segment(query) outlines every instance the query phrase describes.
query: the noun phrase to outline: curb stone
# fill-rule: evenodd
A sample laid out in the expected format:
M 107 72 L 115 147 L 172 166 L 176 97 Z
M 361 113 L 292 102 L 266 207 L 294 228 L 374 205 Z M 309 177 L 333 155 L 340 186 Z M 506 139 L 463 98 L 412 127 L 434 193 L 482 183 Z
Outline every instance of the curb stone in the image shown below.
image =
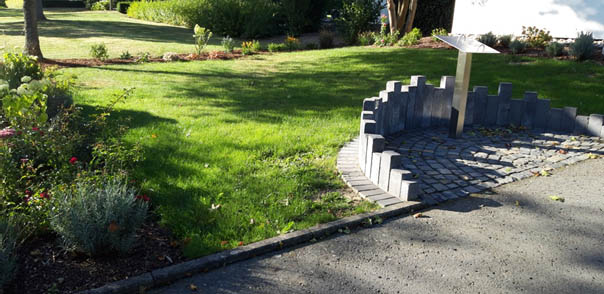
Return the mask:
M 361 226 L 364 220 L 377 218 L 386 219 L 396 217 L 427 208 L 433 205 L 422 202 L 408 201 L 383 208 L 377 211 L 347 217 L 331 222 L 317 225 L 313 227 L 271 238 L 236 248 L 152 271 L 127 279 L 107 284 L 98 288 L 78 292 L 78 294 L 134 293 L 159 287 L 194 274 L 211 270 L 271 252 L 289 247 L 331 235 L 343 228 L 353 228 Z

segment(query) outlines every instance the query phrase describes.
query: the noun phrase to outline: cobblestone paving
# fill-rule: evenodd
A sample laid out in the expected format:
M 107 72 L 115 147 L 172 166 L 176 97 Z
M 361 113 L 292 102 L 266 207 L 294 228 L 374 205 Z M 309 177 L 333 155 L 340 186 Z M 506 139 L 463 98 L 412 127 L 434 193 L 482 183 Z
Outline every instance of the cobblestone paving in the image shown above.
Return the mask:
M 411 171 L 414 178 L 420 181 L 423 192 L 422 199 L 427 202 L 435 203 L 457 198 L 532 176 L 546 176 L 551 170 L 581 161 L 604 153 L 604 142 L 600 138 L 541 132 L 507 129 L 468 128 L 461 139 L 448 138 L 448 129 L 420 130 L 398 134 L 387 138 L 386 150 L 394 150 L 401 154 L 402 169 Z

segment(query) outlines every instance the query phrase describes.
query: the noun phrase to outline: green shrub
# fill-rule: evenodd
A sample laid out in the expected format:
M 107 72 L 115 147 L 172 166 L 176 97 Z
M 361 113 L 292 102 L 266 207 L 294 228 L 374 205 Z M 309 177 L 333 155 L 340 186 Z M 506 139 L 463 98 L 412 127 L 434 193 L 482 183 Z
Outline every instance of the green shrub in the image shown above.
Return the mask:
M 135 242 L 136 232 L 144 221 L 148 210 L 147 196 L 138 196 L 135 190 L 129 187 L 124 179 L 114 178 L 98 182 L 86 180 L 78 183 L 72 189 L 58 190 L 55 194 L 55 208 L 51 213 L 50 223 L 53 230 L 60 235 L 68 248 L 86 253 L 92 256 L 114 252 L 127 253 Z
M 149 52 L 140 52 L 136 60 L 137 63 L 144 63 L 149 62 L 151 57 Z
M 512 35 L 503 35 L 499 37 L 498 40 L 499 45 L 503 47 L 504 48 L 509 48 L 510 45 L 513 37 Z
M 401 46 L 409 46 L 414 45 L 418 43 L 422 36 L 422 35 L 421 31 L 417 28 L 413 28 L 410 32 L 406 34 L 399 40 L 398 45 Z
M 126 14 L 130 5 L 131 5 L 131 2 L 127 2 L 121 1 L 123 2 L 117 2 L 116 6 L 116 10 L 123 14 Z
M 17 233 L 13 217 L 7 217 L 3 211 L 0 215 L 0 293 L 2 292 L 2 288 L 13 279 L 16 269 L 16 259 L 15 252 L 17 245 Z
M 231 53 L 234 49 L 235 46 L 234 41 L 231 37 L 227 36 L 226 36 L 222 39 L 221 43 L 224 49 L 224 52 L 227 53 Z
M 286 33 L 290 35 L 297 36 L 306 32 L 316 32 L 320 27 L 323 17 L 325 17 L 328 9 L 334 1 L 324 0 L 279 0 L 278 2 L 279 6 L 276 20 L 279 24 L 283 23 L 283 26 L 286 27 Z
M 344 0 L 340 12 L 340 16 L 335 20 L 345 40 L 349 44 L 354 44 L 357 42 L 357 38 L 360 33 L 364 31 L 371 31 L 375 25 L 380 13 L 381 7 L 382 9 L 381 1 L 377 0 Z
M 261 46 L 259 42 L 260 41 L 254 40 L 253 41 L 243 42 L 241 46 L 242 48 L 242 54 L 244 55 L 248 55 L 252 54 L 261 50 Z
M 98 11 L 102 11 L 109 10 L 110 5 L 109 1 L 100 1 L 93 3 L 89 10 Z
M 2 57 L 2 62 L 0 62 L 0 80 L 7 81 L 9 89 L 16 89 L 21 83 L 23 77 L 27 76 L 34 80 L 40 80 L 43 76 L 43 72 L 41 67 L 37 61 L 37 58 L 32 56 L 28 56 L 21 53 L 4 53 Z
M 562 55 L 564 50 L 564 45 L 560 43 L 556 42 L 550 42 L 545 48 L 547 55 L 553 57 Z
M 131 59 L 133 56 L 128 52 L 130 51 L 123 51 L 120 55 L 119 59 L 125 60 L 127 59 Z
M 300 40 L 297 38 L 291 36 L 287 36 L 284 42 L 284 44 L 288 51 L 294 51 L 300 49 Z
M 270 43 L 268 46 L 268 51 L 271 52 L 280 52 L 288 50 L 286 45 L 281 43 L 279 44 L 274 43 Z
M 396 44 L 399 39 L 399 32 L 396 32 L 392 34 L 391 33 L 381 34 L 374 34 L 374 45 L 382 47 L 383 46 L 392 46 Z
M 494 47 L 495 46 L 497 42 L 497 38 L 492 32 L 488 32 L 487 34 L 480 35 L 480 37 L 478 39 L 480 42 L 490 47 Z
M 102 61 L 108 59 L 108 51 L 106 45 L 103 43 L 98 43 L 96 44 L 92 44 L 90 48 L 90 54 L 92 58 L 98 59 Z
M 444 28 L 435 28 L 437 29 L 433 29 L 431 33 L 432 39 L 435 41 L 441 41 L 437 38 L 436 37 L 437 35 L 442 36 L 447 36 L 448 34 L 447 30 Z
M 308 43 L 305 45 L 305 49 L 308 50 L 315 50 L 319 48 L 319 45 L 315 43 Z
M 546 31 L 533 26 L 528 27 L 522 26 L 522 33 L 528 45 L 532 48 L 543 48 L 553 39 L 549 31 Z
M 571 50 L 571 54 L 579 61 L 590 59 L 593 55 L 594 47 L 594 41 L 592 33 L 588 33 L 580 32 L 578 36 L 575 40 L 570 46 Z
M 196 24 L 194 28 L 194 35 L 196 52 L 197 54 L 201 54 L 202 53 L 209 42 L 213 34 L 210 30 L 207 29 Z
M 368 32 L 364 32 L 360 33 L 358 37 L 357 37 L 359 45 L 363 46 L 367 46 L 373 44 L 375 40 L 375 34 L 374 32 L 366 31 Z
M 515 54 L 521 53 L 526 49 L 527 45 L 525 42 L 517 39 L 516 39 L 511 42 L 509 47 L 514 55 Z
M 334 48 L 334 43 L 335 35 L 332 31 L 326 30 L 322 30 L 320 31 L 319 32 L 319 48 L 324 49 Z

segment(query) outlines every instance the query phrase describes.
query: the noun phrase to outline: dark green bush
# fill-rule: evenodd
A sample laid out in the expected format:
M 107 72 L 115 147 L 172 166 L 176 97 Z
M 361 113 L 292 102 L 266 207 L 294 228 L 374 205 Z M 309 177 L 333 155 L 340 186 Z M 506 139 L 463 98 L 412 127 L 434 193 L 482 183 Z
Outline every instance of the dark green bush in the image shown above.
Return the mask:
M 564 45 L 557 42 L 550 42 L 545 48 L 547 55 L 553 57 L 562 55 L 564 50 Z
M 413 24 L 412 26 L 418 28 L 423 32 L 432 32 L 433 29 L 443 28 L 448 31 L 451 31 L 452 25 L 455 0 L 440 0 L 436 1 L 418 1 L 417 8 Z
M 358 35 L 362 32 L 367 31 L 371 31 L 377 25 L 381 7 L 382 9 L 381 1 L 377 0 L 343 0 L 343 2 L 339 17 L 336 20 L 340 31 L 346 42 L 350 44 L 356 44 Z
M 278 52 L 287 51 L 288 49 L 286 45 L 281 43 L 279 44 L 274 43 L 270 43 L 268 46 L 268 51 L 271 52 Z
M 553 39 L 549 31 L 532 26 L 527 27 L 523 26 L 522 29 L 522 33 L 526 41 L 528 46 L 532 48 L 543 48 Z
M 12 280 L 16 271 L 16 256 L 15 252 L 17 245 L 17 235 L 14 218 L 6 216 L 4 211 L 0 211 L 2 213 L 0 216 L 0 294 L 4 286 Z
M 279 17 L 287 29 L 286 33 L 294 37 L 306 32 L 316 32 L 320 27 L 321 22 L 323 18 L 327 14 L 327 10 L 330 6 L 330 1 L 322 0 L 279 0 Z
M 125 14 L 126 14 L 131 3 L 132 2 L 125 2 L 121 1 L 123 2 L 117 2 L 116 7 L 116 8 L 120 13 Z
M 334 33 L 328 30 L 321 30 L 319 33 L 319 48 L 324 49 L 332 48 L 334 47 L 334 43 L 335 35 Z
M 503 35 L 499 37 L 498 40 L 499 45 L 500 45 L 505 48 L 509 48 L 510 44 L 512 40 L 512 35 Z
M 480 35 L 480 37 L 478 39 L 480 42 L 490 47 L 491 47 L 495 46 L 497 42 L 497 38 L 492 32 L 488 32 L 487 34 Z
M 520 40 L 516 39 L 510 43 L 510 46 L 509 46 L 513 54 L 516 54 L 521 53 L 526 49 L 527 45 L 526 43 Z
M 575 40 L 573 44 L 571 44 L 571 54 L 579 61 L 590 59 L 593 55 L 594 47 L 594 41 L 592 33 L 587 33 L 581 32 Z

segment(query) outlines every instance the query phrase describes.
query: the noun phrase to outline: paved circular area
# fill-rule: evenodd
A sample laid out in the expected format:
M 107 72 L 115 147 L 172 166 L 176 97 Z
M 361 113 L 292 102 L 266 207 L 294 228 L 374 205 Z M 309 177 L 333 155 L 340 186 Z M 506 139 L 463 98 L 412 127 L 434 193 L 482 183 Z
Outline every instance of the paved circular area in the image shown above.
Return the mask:
M 554 172 L 552 176 L 531 178 L 494 189 L 495 194 L 473 195 L 457 201 L 450 201 L 423 212 L 423 218 L 402 217 L 365 229 L 337 235 L 327 239 L 230 265 L 204 274 L 200 274 L 148 293 L 187 293 L 604 293 L 604 186 L 604 159 L 586 161 Z M 563 197 L 565 202 L 553 201 L 549 196 Z M 199 291 L 190 291 L 191 284 Z
M 545 133 L 509 128 L 467 128 L 460 139 L 448 138 L 448 129 L 421 130 L 402 133 L 397 136 L 387 138 L 386 150 L 394 150 L 401 154 L 402 168 L 411 171 L 416 179 L 421 182 L 424 200 L 439 202 L 460 197 L 521 179 L 537 175 L 549 175 L 548 171 L 584 160 L 604 152 L 604 141 L 597 137 L 575 136 L 565 134 Z

